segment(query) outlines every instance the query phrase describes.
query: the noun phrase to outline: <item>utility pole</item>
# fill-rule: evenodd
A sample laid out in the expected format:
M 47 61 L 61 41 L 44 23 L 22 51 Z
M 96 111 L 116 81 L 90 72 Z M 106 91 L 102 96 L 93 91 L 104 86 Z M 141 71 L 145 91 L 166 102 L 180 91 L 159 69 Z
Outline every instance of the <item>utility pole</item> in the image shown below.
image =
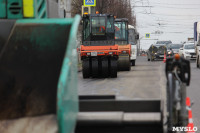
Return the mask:
M 138 51 L 137 55 L 139 56 L 140 52 L 141 42 L 140 43 L 141 39 L 145 36 L 143 36 L 139 38 L 139 43 L 138 50 L 136 51 Z

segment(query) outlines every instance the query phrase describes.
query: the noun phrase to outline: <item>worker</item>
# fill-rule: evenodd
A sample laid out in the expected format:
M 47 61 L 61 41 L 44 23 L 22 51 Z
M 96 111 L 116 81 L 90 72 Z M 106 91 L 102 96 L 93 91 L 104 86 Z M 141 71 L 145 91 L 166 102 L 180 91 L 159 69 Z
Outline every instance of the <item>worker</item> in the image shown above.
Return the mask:
M 120 28 L 119 29 L 116 25 L 115 28 L 115 39 L 119 39 L 121 37 Z
M 99 31 L 100 32 L 105 32 L 105 26 L 100 26 Z

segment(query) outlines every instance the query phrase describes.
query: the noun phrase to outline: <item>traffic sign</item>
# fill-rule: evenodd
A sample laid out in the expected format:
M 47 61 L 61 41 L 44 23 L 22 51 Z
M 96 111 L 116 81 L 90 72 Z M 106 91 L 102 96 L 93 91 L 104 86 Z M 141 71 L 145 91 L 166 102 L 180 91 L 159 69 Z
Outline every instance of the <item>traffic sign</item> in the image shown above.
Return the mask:
M 150 38 L 150 33 L 146 33 L 145 36 L 145 38 Z
M 84 0 L 84 6 L 96 6 L 96 0 Z

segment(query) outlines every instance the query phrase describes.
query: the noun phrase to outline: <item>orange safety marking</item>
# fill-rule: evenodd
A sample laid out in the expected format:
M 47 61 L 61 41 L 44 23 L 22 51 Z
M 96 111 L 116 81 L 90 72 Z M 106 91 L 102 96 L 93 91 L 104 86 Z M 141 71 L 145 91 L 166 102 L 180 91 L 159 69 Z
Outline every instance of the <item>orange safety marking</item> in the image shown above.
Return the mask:
M 186 97 L 186 104 L 187 106 L 191 106 L 190 99 L 189 97 Z

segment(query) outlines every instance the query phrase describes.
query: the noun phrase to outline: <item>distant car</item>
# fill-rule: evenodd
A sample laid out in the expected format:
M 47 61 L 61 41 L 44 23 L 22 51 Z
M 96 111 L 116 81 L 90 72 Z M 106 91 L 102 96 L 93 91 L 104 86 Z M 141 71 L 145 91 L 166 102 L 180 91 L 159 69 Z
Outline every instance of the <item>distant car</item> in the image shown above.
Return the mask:
M 166 45 L 160 44 L 153 44 L 155 45 L 152 44 L 147 51 L 147 59 L 148 61 L 152 61 L 156 59 L 163 59 L 164 57 L 164 53 L 168 52 L 167 51 L 167 49 Z
M 183 44 L 172 44 L 169 46 L 170 50 L 171 48 L 174 54 L 178 54 L 179 53 L 179 49 L 184 46 L 183 45 Z
M 186 59 L 196 59 L 195 47 L 194 43 L 188 43 L 184 44 L 183 48 L 180 48 L 181 51 L 182 49 L 182 55 L 181 54 L 180 50 L 179 52 L 179 54 L 182 56 Z

